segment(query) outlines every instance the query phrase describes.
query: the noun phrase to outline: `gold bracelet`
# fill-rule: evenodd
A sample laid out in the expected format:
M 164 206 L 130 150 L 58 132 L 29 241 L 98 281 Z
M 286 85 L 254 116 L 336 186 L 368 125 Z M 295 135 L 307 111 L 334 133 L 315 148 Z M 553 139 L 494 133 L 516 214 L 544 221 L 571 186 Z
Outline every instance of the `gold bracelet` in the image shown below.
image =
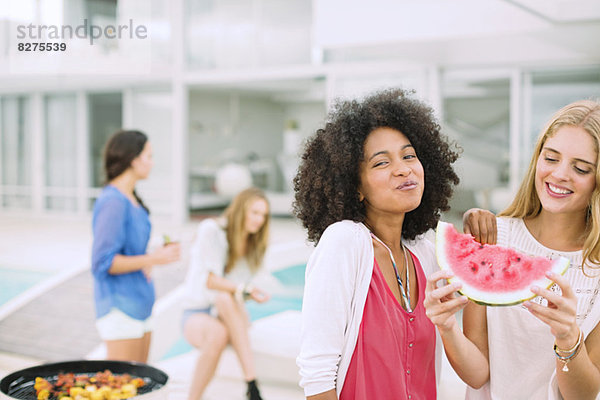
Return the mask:
M 563 363 L 562 372 L 569 372 L 568 364 L 571 360 L 575 358 L 579 352 L 582 346 L 581 346 L 583 339 L 583 333 L 580 328 L 580 333 L 576 344 L 573 348 L 568 351 L 558 349 L 556 343 L 554 345 L 554 350 L 555 354 L 559 360 Z M 568 356 L 563 356 L 559 354 L 559 352 L 570 353 Z
M 555 351 L 561 353 L 565 353 L 570 354 L 574 352 L 578 347 L 581 343 L 583 333 L 580 328 L 577 342 L 576 343 L 571 349 L 565 350 L 560 349 L 556 344 L 556 342 L 555 340 L 554 347 Z

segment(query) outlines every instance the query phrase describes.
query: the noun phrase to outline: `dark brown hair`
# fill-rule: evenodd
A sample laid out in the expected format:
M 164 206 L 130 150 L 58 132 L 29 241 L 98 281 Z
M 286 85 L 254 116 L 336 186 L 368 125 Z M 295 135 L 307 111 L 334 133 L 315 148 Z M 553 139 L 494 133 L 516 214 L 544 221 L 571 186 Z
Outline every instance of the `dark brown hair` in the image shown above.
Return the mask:
M 435 227 L 442 211 L 449 210 L 449 200 L 459 179 L 451 166 L 458 159 L 458 151 L 454 150 L 445 136 L 440 133 L 440 127 L 434 117 L 432 109 L 411 97 L 411 93 L 398 89 L 392 89 L 376 93 L 360 101 L 339 101 L 330 113 L 324 129 L 319 129 L 307 143 L 294 184 L 295 193 L 294 212 L 308 231 L 308 239 L 317 243 L 323 232 L 329 225 L 345 219 L 360 222 L 365 221 L 365 207 L 358 197 L 359 177 L 359 166 L 364 154 L 364 143 L 371 132 L 380 127 L 388 127 L 400 131 L 410 140 L 424 169 L 425 177 L 425 187 L 420 205 L 414 210 L 406 214 L 402 236 L 411 239 Z
M 136 130 L 121 130 L 116 132 L 110 137 L 105 146 L 104 153 L 104 166 L 106 177 L 106 183 L 108 183 L 123 173 L 130 167 L 133 160 L 140 155 L 144 148 L 148 139 L 144 133 Z M 133 194 L 141 206 L 149 213 L 148 208 L 134 190 Z

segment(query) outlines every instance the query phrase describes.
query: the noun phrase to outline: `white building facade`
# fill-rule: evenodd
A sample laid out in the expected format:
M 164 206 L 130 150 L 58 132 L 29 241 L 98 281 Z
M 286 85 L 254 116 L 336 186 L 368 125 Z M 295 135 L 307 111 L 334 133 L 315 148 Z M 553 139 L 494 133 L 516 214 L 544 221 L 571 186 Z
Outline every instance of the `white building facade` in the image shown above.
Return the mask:
M 520 181 L 541 125 L 561 106 L 581 98 L 600 98 L 600 2 L 592 0 L 561 1 L 443 0 L 406 1 L 308 0 L 4 0 L 0 16 L 0 213 L 33 216 L 62 214 L 88 216 L 102 185 L 102 147 L 110 135 L 119 128 L 144 130 L 153 142 L 155 166 L 150 178 L 140 184 L 139 191 L 153 213 L 180 222 L 187 219 L 191 210 L 222 206 L 228 199 L 214 187 L 216 177 L 226 164 L 236 163 L 248 168 L 254 184 L 268 191 L 279 213 L 289 213 L 291 182 L 303 141 L 323 124 L 328 108 L 335 99 L 353 97 L 390 86 L 414 89 L 418 97 L 434 106 L 444 131 L 465 149 L 457 167 L 462 180 L 453 204 L 458 211 L 477 206 L 499 210 Z

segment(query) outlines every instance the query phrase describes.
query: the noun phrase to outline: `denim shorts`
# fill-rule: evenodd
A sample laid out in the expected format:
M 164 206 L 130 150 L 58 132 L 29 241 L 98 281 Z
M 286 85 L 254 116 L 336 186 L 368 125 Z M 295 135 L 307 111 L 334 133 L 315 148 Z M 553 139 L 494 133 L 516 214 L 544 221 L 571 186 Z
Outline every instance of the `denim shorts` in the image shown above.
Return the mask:
M 198 313 L 203 313 L 209 315 L 213 315 L 213 307 L 208 307 L 204 308 L 190 309 L 185 309 L 183 312 L 181 323 L 181 330 L 183 333 L 185 325 L 185 324 L 189 318 L 191 316 Z

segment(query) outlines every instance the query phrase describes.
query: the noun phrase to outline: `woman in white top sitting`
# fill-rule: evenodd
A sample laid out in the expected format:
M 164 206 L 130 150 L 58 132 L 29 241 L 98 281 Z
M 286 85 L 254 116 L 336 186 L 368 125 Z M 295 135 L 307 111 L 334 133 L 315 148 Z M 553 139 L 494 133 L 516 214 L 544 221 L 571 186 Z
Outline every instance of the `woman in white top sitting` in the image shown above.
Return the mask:
M 230 342 L 238 356 L 248 386 L 247 395 L 248 400 L 262 400 L 257 386 L 253 358 L 248 335 L 249 321 L 244 301 L 250 299 L 262 303 L 269 299 L 267 293 L 252 285 L 250 281 L 261 265 L 267 247 L 269 226 L 269 205 L 263 192 L 255 188 L 249 188 L 239 193 L 225 211 L 222 218 L 205 220 L 199 224 L 196 236 L 192 246 L 189 270 L 185 283 L 185 298 L 183 322 L 184 336 L 189 343 L 200 350 L 189 394 L 189 400 L 198 400 L 213 376 L 222 352 Z
M 531 255 L 553 259 L 562 255 L 570 260 L 570 267 L 563 277 L 554 273 L 547 276 L 556 284 L 549 290 L 537 287 L 530 289 L 539 296 L 520 305 L 509 307 L 484 307 L 452 294 L 460 285 L 454 284 L 436 288 L 437 281 L 448 278 L 449 274 L 441 271 L 431 276 L 428 286 L 426 304 L 428 315 L 440 332 L 448 358 L 459 376 L 470 386 L 467 391 L 467 399 L 595 399 L 600 391 L 600 299 L 598 295 L 600 288 L 600 165 L 598 154 L 600 139 L 600 104 L 593 101 L 578 101 L 563 108 L 554 115 L 539 137 L 528 171 L 513 203 L 496 218 L 487 211 L 474 209 L 465 213 L 465 231 L 472 234 L 482 243 L 497 243 Z M 458 328 L 454 313 L 466 305 L 463 320 L 464 335 Z

